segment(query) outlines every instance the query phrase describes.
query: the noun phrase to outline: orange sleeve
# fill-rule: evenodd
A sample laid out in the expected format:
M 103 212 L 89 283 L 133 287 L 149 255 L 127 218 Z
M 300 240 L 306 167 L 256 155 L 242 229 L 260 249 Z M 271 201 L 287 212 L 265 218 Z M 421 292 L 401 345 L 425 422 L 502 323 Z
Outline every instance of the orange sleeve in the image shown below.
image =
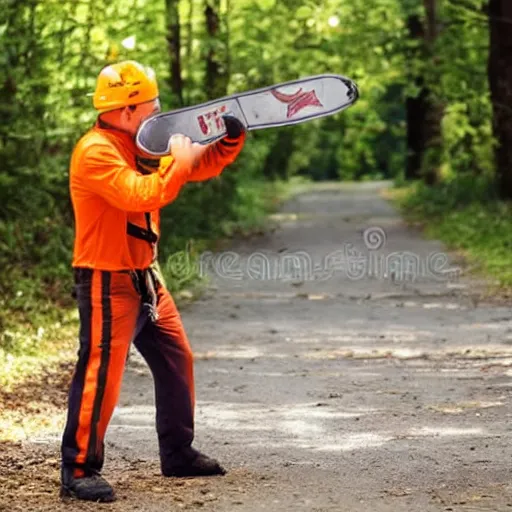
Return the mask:
M 188 181 L 195 182 L 200 181 L 204 181 L 217 176 L 222 172 L 224 168 L 234 162 L 244 145 L 246 134 L 244 133 L 239 138 L 235 139 L 224 138 L 210 145 L 203 155 L 201 159 L 196 167 L 189 176 Z
M 107 144 L 98 144 L 88 148 L 83 155 L 81 165 L 80 179 L 87 188 L 101 196 L 112 205 L 124 211 L 137 212 L 144 212 L 157 210 L 176 198 L 181 188 L 188 180 L 191 169 L 178 167 L 173 159 L 167 159 L 160 164 L 159 172 L 147 175 L 141 175 L 125 161 L 115 148 Z

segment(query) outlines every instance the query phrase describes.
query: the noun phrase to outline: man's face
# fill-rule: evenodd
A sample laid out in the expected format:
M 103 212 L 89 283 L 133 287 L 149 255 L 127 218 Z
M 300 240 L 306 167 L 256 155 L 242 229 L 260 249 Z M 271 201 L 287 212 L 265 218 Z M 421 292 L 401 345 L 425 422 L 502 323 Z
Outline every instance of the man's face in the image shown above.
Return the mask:
M 161 112 L 161 108 L 159 99 L 155 99 L 155 100 L 137 105 L 135 109 L 131 111 L 129 107 L 125 107 L 122 112 L 120 118 L 121 128 L 133 135 L 136 134 L 142 122 L 153 115 Z

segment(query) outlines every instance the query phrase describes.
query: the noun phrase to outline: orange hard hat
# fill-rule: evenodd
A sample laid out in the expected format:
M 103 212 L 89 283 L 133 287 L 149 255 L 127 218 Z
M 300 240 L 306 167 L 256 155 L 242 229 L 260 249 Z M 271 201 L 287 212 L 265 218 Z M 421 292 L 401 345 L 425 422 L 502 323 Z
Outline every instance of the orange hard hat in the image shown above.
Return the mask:
M 98 77 L 93 100 L 94 108 L 101 112 L 104 112 L 154 100 L 159 96 L 158 86 L 154 70 L 150 67 L 146 67 L 135 61 L 124 61 L 104 67 L 101 71 Z

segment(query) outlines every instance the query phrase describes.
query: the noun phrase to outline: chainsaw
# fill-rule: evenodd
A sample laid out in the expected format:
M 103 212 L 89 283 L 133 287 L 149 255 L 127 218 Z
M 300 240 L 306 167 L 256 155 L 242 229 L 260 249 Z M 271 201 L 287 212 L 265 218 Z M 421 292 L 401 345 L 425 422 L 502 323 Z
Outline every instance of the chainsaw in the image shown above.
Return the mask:
M 200 144 L 209 144 L 226 136 L 226 129 L 223 118 L 224 114 L 234 116 L 242 123 L 247 131 L 298 124 L 323 117 L 333 115 L 353 105 L 359 97 L 358 88 L 353 81 L 343 76 L 331 74 L 322 74 L 236 94 L 197 105 L 166 112 L 161 112 L 146 119 L 139 128 L 136 135 L 136 145 L 145 153 L 156 156 L 168 155 L 170 151 L 169 139 L 174 134 L 181 134 Z

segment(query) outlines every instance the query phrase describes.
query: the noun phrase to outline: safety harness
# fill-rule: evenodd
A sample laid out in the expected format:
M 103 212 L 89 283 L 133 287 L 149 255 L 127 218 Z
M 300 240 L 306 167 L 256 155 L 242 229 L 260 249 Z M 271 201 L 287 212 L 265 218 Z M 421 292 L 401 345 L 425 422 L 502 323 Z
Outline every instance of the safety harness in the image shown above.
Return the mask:
M 158 321 L 157 302 L 157 289 L 160 281 L 151 265 L 148 269 L 136 270 L 131 272 L 133 284 L 142 298 L 143 304 L 148 310 L 149 316 L 153 322 Z M 127 221 L 127 234 L 135 238 L 143 240 L 149 243 L 153 251 L 153 264 L 157 259 L 157 248 L 156 244 L 158 240 L 157 234 L 152 230 L 151 213 L 146 211 L 144 215 L 146 223 L 146 229 Z M 146 159 L 136 155 L 136 165 L 139 172 L 146 175 L 158 169 L 160 161 L 159 159 Z
M 146 223 L 146 229 L 127 221 L 127 234 L 135 238 L 143 240 L 150 244 L 153 254 L 153 258 L 152 265 L 145 269 L 138 269 L 129 271 L 135 288 L 142 298 L 143 307 L 147 308 L 150 317 L 153 322 L 157 321 L 159 317 L 157 310 L 157 291 L 160 281 L 156 272 L 152 267 L 157 260 L 157 247 L 158 235 L 152 230 L 151 212 L 145 212 L 144 215 Z M 157 170 L 160 164 L 160 158 L 145 158 L 136 154 L 136 166 L 138 171 L 145 175 L 151 174 Z M 97 121 L 99 127 L 103 129 L 122 131 L 118 128 L 107 123 L 100 118 Z

